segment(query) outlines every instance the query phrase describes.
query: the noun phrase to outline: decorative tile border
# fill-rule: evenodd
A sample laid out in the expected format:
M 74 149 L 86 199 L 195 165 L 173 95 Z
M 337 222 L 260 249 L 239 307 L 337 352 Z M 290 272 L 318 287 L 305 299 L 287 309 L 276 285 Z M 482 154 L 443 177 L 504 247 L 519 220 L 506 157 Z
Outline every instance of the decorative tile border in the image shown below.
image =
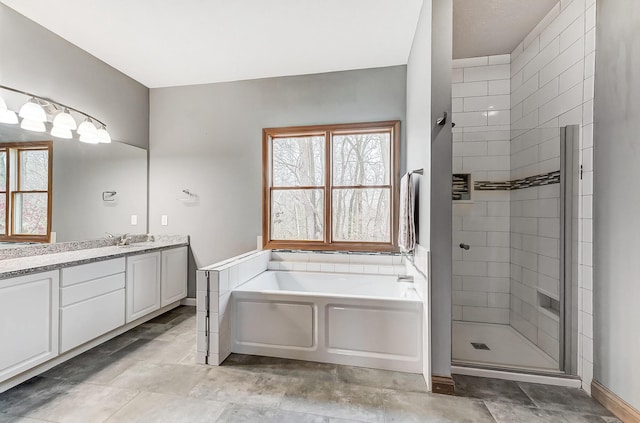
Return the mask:
M 536 175 L 511 181 L 498 182 L 484 181 L 476 181 L 474 184 L 474 189 L 480 191 L 508 191 L 527 188 L 544 186 L 554 184 L 560 183 L 560 170 L 554 171 L 544 174 Z
M 499 182 L 483 181 L 475 181 L 474 185 L 474 189 L 478 191 L 507 191 L 511 190 L 511 186 L 512 182 L 510 181 Z

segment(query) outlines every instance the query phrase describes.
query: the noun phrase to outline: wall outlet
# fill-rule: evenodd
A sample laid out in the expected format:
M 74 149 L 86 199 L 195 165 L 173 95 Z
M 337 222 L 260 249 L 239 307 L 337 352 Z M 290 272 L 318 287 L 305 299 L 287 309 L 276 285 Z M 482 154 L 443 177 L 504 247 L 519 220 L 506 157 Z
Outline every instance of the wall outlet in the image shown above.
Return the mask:
M 133 226 L 137 225 L 138 221 L 137 215 L 131 215 L 131 225 Z
M 162 215 L 161 220 L 161 225 L 163 226 L 167 226 L 168 224 L 168 216 L 166 215 Z

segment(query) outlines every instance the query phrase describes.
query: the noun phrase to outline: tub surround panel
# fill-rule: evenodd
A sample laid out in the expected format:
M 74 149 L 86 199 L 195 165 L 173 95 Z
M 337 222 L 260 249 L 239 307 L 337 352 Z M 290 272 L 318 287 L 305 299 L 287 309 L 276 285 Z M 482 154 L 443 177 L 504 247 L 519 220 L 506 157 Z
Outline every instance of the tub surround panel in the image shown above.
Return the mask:
M 197 347 L 196 358 L 198 363 L 203 364 L 219 365 L 226 359 L 231 352 L 231 344 L 230 307 L 231 291 L 263 272 L 267 270 L 271 255 L 271 250 L 258 250 L 243 254 L 206 267 L 197 271 L 196 279 L 197 335 Z
M 231 332 L 232 352 L 315 361 L 418 373 L 422 372 L 422 301 L 414 290 L 409 290 L 398 283 L 395 277 L 367 275 L 347 275 L 318 273 L 267 271 L 233 291 L 232 299 Z

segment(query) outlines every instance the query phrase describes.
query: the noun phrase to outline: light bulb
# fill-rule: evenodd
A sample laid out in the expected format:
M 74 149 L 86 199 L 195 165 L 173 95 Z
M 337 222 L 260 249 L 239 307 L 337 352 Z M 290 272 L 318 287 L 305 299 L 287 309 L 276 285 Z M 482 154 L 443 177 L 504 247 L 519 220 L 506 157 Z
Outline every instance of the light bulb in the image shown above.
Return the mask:
M 18 118 L 15 112 L 11 110 L 6 110 L 5 112 L 1 113 L 0 114 L 0 123 L 11 124 L 17 124 L 18 122 Z
M 78 134 L 82 135 L 87 134 L 93 135 L 95 136 L 97 132 L 97 129 L 92 122 L 91 119 L 87 118 L 79 125 L 78 126 L 77 130 Z
M 47 121 L 46 113 L 42 107 L 38 104 L 36 99 L 34 97 L 22 106 L 19 112 L 19 116 L 24 119 L 27 119 L 31 121 L 42 122 L 42 123 Z
M 35 132 L 45 132 L 46 128 L 44 122 L 36 121 L 24 118 L 23 119 L 20 126 L 23 129 Z
M 66 109 L 59 113 L 54 117 L 53 122 L 53 126 L 63 129 L 74 130 L 77 128 L 77 124 L 75 120 L 71 114 L 70 114 L 68 109 Z
M 98 144 L 99 140 L 97 136 L 93 134 L 81 134 L 79 138 L 79 141 L 90 144 Z
M 99 129 L 98 129 L 96 134 L 98 139 L 100 143 L 111 143 L 112 141 L 110 135 L 107 131 L 104 125 Z
M 66 139 L 70 139 L 74 136 L 73 135 L 70 129 L 67 129 L 56 126 L 53 126 L 51 130 L 51 135 L 58 138 Z

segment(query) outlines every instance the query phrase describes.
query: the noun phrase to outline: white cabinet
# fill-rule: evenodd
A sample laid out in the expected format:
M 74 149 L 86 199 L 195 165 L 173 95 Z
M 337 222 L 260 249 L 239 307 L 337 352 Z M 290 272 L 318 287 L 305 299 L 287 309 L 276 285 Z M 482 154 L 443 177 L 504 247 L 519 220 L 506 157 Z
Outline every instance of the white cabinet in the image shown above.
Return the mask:
M 102 261 L 61 269 L 60 310 L 60 352 L 63 353 L 125 324 L 125 258 Z
M 161 298 L 160 282 L 161 268 L 161 256 L 160 252 L 151 253 L 131 256 L 127 258 L 126 285 L 126 323 L 130 322 L 160 308 Z
M 59 270 L 0 280 L 0 380 L 4 380 L 9 378 L 50 359 L 58 355 L 58 337 L 59 319 L 58 315 L 59 295 Z
M 161 256 L 162 265 L 161 280 L 161 306 L 163 307 L 182 299 L 187 296 L 187 273 L 188 251 L 187 247 L 181 247 L 162 251 Z

